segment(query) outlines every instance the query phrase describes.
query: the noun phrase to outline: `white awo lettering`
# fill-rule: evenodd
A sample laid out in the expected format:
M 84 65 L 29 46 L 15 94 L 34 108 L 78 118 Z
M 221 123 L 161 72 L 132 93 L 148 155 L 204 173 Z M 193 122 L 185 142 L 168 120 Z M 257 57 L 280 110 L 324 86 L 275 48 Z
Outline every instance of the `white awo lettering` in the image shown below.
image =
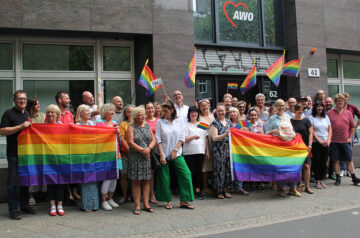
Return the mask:
M 233 14 L 233 18 L 234 20 L 249 21 L 253 21 L 254 16 L 255 15 L 251 12 L 235 11 L 234 16 Z

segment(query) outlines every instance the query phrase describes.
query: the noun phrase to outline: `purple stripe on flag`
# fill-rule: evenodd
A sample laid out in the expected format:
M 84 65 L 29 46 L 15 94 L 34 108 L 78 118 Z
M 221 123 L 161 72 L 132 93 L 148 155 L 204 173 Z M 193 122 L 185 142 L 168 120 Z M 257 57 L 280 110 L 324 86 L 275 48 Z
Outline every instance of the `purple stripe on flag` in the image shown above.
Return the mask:
M 298 174 L 272 174 L 258 173 L 254 173 L 236 172 L 234 170 L 234 180 L 247 181 L 261 181 L 265 182 L 280 181 L 292 182 L 296 182 L 300 181 L 300 173 Z
M 30 186 L 46 184 L 61 184 L 86 183 L 102 181 L 106 180 L 117 179 L 118 175 L 117 169 L 112 170 L 101 172 L 89 172 L 70 174 L 58 174 L 42 175 L 20 176 L 20 186 Z

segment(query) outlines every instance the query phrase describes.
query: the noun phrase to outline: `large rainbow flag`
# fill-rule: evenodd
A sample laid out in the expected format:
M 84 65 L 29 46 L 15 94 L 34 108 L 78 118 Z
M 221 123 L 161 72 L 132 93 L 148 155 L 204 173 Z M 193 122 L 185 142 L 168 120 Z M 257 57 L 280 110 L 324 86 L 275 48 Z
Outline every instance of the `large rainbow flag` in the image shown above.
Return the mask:
M 148 62 L 148 60 L 146 60 L 146 62 L 144 66 L 138 82 L 138 83 L 146 89 L 146 96 L 150 96 L 158 89 L 162 87 L 163 83 L 161 79 L 156 77 L 147 64 Z
M 33 125 L 23 130 L 18 137 L 18 156 L 20 185 L 25 186 L 48 184 L 58 184 L 87 183 L 118 178 L 117 141 L 116 128 L 96 127 L 92 126 L 52 124 L 31 124 Z
M 276 87 L 278 86 L 280 82 L 280 78 L 282 73 L 284 61 L 284 53 L 281 57 L 266 70 L 265 73 L 276 86 Z
M 303 142 L 300 134 L 293 141 L 284 141 L 275 136 L 261 134 L 230 128 L 230 147 L 232 164 L 232 173 L 234 180 L 249 181 L 291 181 L 295 182 L 300 180 L 300 174 L 304 161 L 308 154 L 308 149 Z
M 195 85 L 196 66 L 196 47 L 194 50 L 194 53 L 190 63 L 184 79 L 185 86 L 188 88 L 193 88 Z
M 241 94 L 245 94 L 247 92 L 256 85 L 256 67 L 255 63 L 250 72 L 245 79 L 240 88 L 240 90 Z

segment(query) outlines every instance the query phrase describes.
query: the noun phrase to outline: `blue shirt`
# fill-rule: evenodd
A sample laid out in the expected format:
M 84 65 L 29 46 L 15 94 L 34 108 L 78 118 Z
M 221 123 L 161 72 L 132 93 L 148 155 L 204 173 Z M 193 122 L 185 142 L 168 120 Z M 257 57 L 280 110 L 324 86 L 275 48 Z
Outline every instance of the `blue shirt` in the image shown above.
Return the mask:
M 275 114 L 274 115 L 270 117 L 266 124 L 265 134 L 266 133 L 267 135 L 270 131 L 274 130 L 278 130 L 279 129 L 279 125 L 282 118 L 282 117 L 278 116 L 280 115 Z M 290 119 L 291 119 L 288 114 L 284 113 L 284 116 Z

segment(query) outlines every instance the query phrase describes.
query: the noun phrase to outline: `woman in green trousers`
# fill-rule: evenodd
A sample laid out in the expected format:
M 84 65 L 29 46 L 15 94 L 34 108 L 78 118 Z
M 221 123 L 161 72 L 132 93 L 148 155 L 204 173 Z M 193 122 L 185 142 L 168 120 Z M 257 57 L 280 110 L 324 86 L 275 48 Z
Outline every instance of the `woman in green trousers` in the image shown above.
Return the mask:
M 182 145 L 185 141 L 184 120 L 178 117 L 177 119 L 175 107 L 171 101 L 167 101 L 162 104 L 162 118 L 158 120 L 156 127 L 156 141 L 160 156 L 161 168 L 156 171 L 156 197 L 158 201 L 167 202 L 166 209 L 172 209 L 172 200 L 171 196 L 169 166 L 173 166 L 177 179 L 180 195 L 180 208 L 193 209 L 195 208 L 188 202 L 194 200 L 194 196 L 190 170 L 189 169 L 182 154 Z

